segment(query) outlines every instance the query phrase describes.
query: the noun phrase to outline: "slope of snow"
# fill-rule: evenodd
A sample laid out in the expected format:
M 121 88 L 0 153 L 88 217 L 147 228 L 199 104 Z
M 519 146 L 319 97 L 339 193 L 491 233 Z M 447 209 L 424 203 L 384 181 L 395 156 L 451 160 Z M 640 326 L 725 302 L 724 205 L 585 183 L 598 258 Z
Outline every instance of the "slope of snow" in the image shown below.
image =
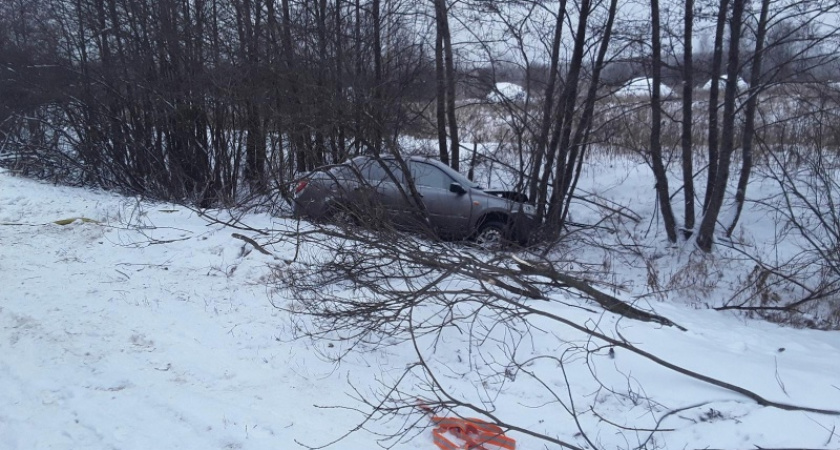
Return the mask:
M 347 387 L 333 367 L 318 360 L 305 345 L 286 344 L 288 321 L 269 303 L 265 288 L 258 283 L 272 260 L 231 237 L 232 230 L 209 224 L 187 209 L 167 205 L 150 205 L 104 193 L 41 184 L 0 174 L 0 184 L 0 334 L 0 449 L 290 448 L 296 440 L 320 442 L 356 425 L 346 414 L 328 418 L 313 403 L 343 397 Z M 84 217 L 98 221 L 60 226 L 49 222 L 74 217 Z M 361 449 L 368 442 L 351 435 L 347 444 Z M 271 226 L 270 219 L 262 218 L 262 226 Z
M 360 407 L 352 398 L 354 391 L 371 392 L 417 359 L 406 346 L 352 353 L 336 365 L 323 356 L 330 348 L 317 342 L 294 339 L 292 318 L 281 307 L 295 301 L 269 286 L 272 264 L 282 270 L 294 256 L 294 243 L 278 237 L 277 231 L 293 231 L 297 224 L 290 220 L 255 214 L 244 217 L 243 222 L 268 234 L 218 225 L 185 207 L 145 202 L 108 193 L 33 182 L 0 171 L 0 444 L 1 449 L 138 449 L 161 448 L 208 449 L 285 449 L 327 444 L 359 425 L 361 414 L 334 406 Z M 619 348 L 611 358 L 604 349 L 570 361 L 567 374 L 546 362 L 528 366 L 562 394 L 568 386 L 579 405 L 594 404 L 601 417 L 619 425 L 667 428 L 649 444 L 664 448 L 840 448 L 840 417 L 763 407 L 743 396 L 681 375 Z M 579 324 L 594 324 L 612 336 L 621 335 L 642 349 L 689 369 L 748 388 L 771 400 L 817 408 L 840 409 L 840 333 L 790 329 L 729 314 L 693 308 L 673 299 L 647 304 L 689 330 L 685 332 L 557 304 L 544 308 Z M 499 416 L 586 448 L 575 423 L 523 373 L 502 386 L 496 400 Z M 470 398 L 481 383 L 494 384 L 471 359 L 464 337 L 454 332 L 433 353 L 434 363 L 448 370 L 447 385 Z M 572 342 L 588 345 L 586 335 L 537 319 L 533 339 L 521 349 L 535 354 L 560 353 Z M 582 410 L 581 423 L 602 448 L 633 448 L 644 440 L 644 432 L 623 431 Z M 376 448 L 378 436 L 359 430 L 331 448 Z M 429 430 L 417 429 L 410 441 L 396 443 L 395 449 L 435 449 Z M 542 441 L 511 431 L 521 450 L 546 449 Z M 231 234 L 236 233 L 258 240 L 277 258 L 259 252 Z M 403 424 L 368 424 L 379 432 L 397 432 Z M 623 186 L 648 186 L 641 174 Z M 76 217 L 89 218 L 61 226 L 53 221 Z M 557 298 L 570 304 L 585 304 L 571 296 Z M 216 211 L 221 220 L 232 219 L 224 212 Z

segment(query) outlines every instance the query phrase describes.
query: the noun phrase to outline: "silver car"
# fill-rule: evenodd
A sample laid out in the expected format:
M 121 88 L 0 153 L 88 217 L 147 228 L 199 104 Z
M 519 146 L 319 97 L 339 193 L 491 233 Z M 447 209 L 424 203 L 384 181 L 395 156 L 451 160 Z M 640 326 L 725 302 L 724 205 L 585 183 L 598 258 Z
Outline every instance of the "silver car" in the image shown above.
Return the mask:
M 324 167 L 309 174 L 297 184 L 294 195 L 296 216 L 319 220 L 351 221 L 370 227 L 393 225 L 403 230 L 431 231 L 435 236 L 448 239 L 472 239 L 482 246 L 497 246 L 506 242 L 515 242 L 525 246 L 530 240 L 530 235 L 536 224 L 536 211 L 524 194 L 499 190 L 486 190 L 441 162 L 429 158 L 410 157 L 401 164 L 392 157 L 359 156 L 343 164 Z M 414 193 L 409 186 L 409 181 L 413 181 Z M 408 168 L 408 177 L 402 168 Z

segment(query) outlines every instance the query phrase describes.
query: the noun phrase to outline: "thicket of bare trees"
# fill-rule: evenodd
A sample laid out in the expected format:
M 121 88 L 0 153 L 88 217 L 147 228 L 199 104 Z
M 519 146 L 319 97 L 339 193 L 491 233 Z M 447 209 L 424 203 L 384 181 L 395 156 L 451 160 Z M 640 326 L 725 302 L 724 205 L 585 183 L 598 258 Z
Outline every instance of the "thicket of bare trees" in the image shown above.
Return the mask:
M 344 159 L 350 152 L 392 144 L 405 120 L 405 102 L 430 97 L 422 92 L 431 59 L 414 33 L 416 19 L 405 13 L 412 3 L 393 1 L 284 1 L 242 0 L 159 1 L 87 0 L 59 1 L 21 0 L 2 5 L 3 115 L 4 151 L 16 153 L 17 167 L 67 181 L 118 187 L 163 198 L 195 201 L 201 204 L 233 203 L 241 190 L 264 193 L 273 179 L 282 183 L 296 172 Z

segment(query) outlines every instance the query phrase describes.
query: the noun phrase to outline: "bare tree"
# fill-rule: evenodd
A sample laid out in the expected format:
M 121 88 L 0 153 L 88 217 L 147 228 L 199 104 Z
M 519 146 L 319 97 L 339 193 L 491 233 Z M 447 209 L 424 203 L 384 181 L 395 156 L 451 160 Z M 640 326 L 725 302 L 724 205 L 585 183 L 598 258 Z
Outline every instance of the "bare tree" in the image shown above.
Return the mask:
M 437 100 L 437 122 L 441 161 L 448 164 L 455 170 L 459 170 L 460 158 L 460 145 L 456 112 L 456 71 L 454 60 L 451 34 L 449 24 L 449 13 L 446 0 L 433 0 L 434 4 L 435 25 L 435 57 L 437 84 L 436 96 Z M 449 149 L 446 148 L 448 131 Z
M 684 7 L 683 27 L 684 25 L 683 48 L 684 48 L 682 74 L 682 126 L 681 133 L 682 167 L 684 206 L 684 235 L 687 239 L 693 234 L 695 225 L 695 198 L 693 159 L 694 159 L 693 130 L 694 77 L 693 48 L 694 33 L 693 28 L 695 17 L 694 12 L 695 4 L 694 0 L 686 0 Z
M 733 0 L 731 16 L 729 16 L 729 46 L 727 54 L 726 77 L 719 148 L 717 144 L 717 107 L 714 88 L 717 83 L 711 82 L 709 114 L 709 145 L 710 163 L 704 215 L 697 237 L 697 246 L 704 251 L 711 251 L 716 227 L 724 207 L 729 180 L 731 160 L 738 144 L 736 136 L 740 135 L 743 160 L 733 205 L 734 210 L 730 224 L 724 224 L 727 234 L 731 235 L 740 216 L 753 164 L 753 145 L 757 133 L 756 118 L 763 92 L 770 86 L 771 73 L 766 75 L 762 60 L 770 47 L 765 47 L 765 40 L 775 26 L 786 30 L 806 28 L 818 17 L 823 17 L 828 10 L 836 8 L 836 4 L 786 4 L 762 2 L 757 17 L 749 15 L 746 5 Z M 837 27 L 821 26 L 819 32 L 813 30 L 808 40 L 809 44 L 801 46 L 797 56 L 815 65 L 825 64 L 831 57 L 825 56 L 833 53 L 834 44 L 830 44 L 837 32 Z M 746 64 L 750 65 L 750 85 L 746 92 L 739 92 L 739 77 Z M 745 30 L 753 29 L 752 39 L 744 40 Z M 743 107 L 743 126 L 739 135 L 739 115 Z M 751 48 L 750 53 L 742 54 L 743 47 Z M 713 81 L 718 79 L 713 67 Z M 740 99 L 746 95 L 746 102 Z
M 656 181 L 655 190 L 663 219 L 667 237 L 670 242 L 677 242 L 677 229 L 675 217 L 671 206 L 668 179 L 662 156 L 661 130 L 662 116 L 661 91 L 661 70 L 662 64 L 659 0 L 651 0 L 651 9 L 652 52 L 651 109 L 650 159 Z
M 758 97 L 764 84 L 762 80 L 762 68 L 764 45 L 766 35 L 770 1 L 762 0 L 756 33 L 755 49 L 750 78 L 750 85 L 745 109 L 744 126 L 742 141 L 742 165 L 735 197 L 735 213 L 731 223 L 726 230 L 727 236 L 731 236 L 738 221 L 743 208 L 748 184 L 753 163 L 753 141 L 756 125 L 756 113 L 758 105 Z

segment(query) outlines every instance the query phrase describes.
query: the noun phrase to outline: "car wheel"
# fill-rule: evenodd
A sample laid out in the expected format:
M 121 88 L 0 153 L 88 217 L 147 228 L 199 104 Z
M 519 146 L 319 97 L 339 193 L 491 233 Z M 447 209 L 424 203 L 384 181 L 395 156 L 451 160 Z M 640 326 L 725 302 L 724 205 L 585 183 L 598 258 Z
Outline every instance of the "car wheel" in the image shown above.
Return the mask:
M 507 226 L 505 223 L 497 221 L 488 221 L 480 226 L 474 238 L 475 243 L 480 247 L 487 250 L 500 250 L 507 246 L 509 243 L 507 236 Z

